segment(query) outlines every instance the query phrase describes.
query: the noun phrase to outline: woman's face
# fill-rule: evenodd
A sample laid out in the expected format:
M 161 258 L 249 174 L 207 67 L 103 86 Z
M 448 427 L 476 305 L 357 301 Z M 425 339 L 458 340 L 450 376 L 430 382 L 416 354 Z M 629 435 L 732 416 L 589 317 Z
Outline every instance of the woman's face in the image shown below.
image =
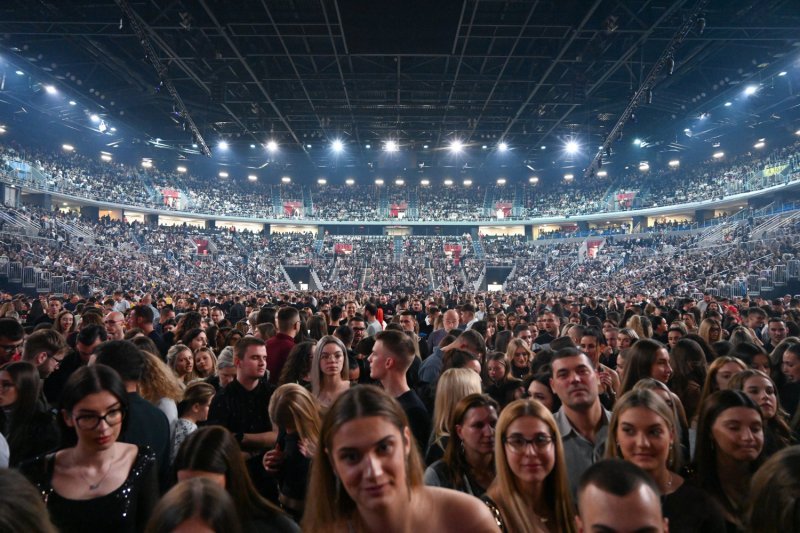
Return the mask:
M 671 350 L 684 335 L 679 331 L 674 330 L 668 332 L 667 337 L 669 347 Z
M 632 338 L 627 335 L 621 332 L 618 336 L 619 344 L 619 348 L 622 349 L 626 349 L 630 347 L 632 343 Z
M 70 330 L 74 322 L 74 316 L 70 313 L 65 313 L 60 319 L 60 323 L 59 325 L 62 331 L 66 332 Z
M 496 331 L 496 327 L 494 322 L 489 322 L 488 321 L 487 326 L 486 338 L 490 338 L 494 335 Z
M 213 369 L 213 361 L 209 353 L 205 351 L 198 351 L 195 355 L 194 359 L 196 369 L 200 373 L 205 376 L 209 374 Z
M 555 466 L 555 451 L 554 436 L 545 422 L 532 416 L 523 416 L 513 421 L 508 427 L 505 433 L 505 451 L 509 467 L 517 479 L 524 484 L 532 484 L 541 485 Z
M 339 478 L 344 489 L 362 512 L 373 512 L 394 509 L 399 502 L 408 498 L 406 474 L 408 455 L 410 451 L 410 433 L 407 427 L 402 432 L 394 425 L 382 417 L 372 416 L 351 420 L 341 425 L 333 436 L 331 449 L 326 450 L 330 458 L 335 475 Z
M 615 436 L 623 458 L 635 464 L 644 470 L 650 472 L 666 467 L 673 439 L 673 435 L 666 421 L 656 412 L 645 407 L 634 407 L 626 410 L 619 416 L 618 425 Z
M 717 390 L 724 390 L 728 388 L 728 384 L 732 376 L 743 370 L 739 364 L 730 362 L 721 366 L 716 374 L 715 379 L 717 386 Z
M 344 364 L 345 355 L 341 348 L 336 343 L 329 343 L 322 347 L 319 364 L 321 372 L 325 375 L 330 376 L 340 375 Z
M 515 327 L 518 321 L 518 319 L 516 315 L 509 315 L 506 320 L 507 321 L 508 329 L 511 330 Z
M 191 340 L 188 346 L 193 352 L 208 345 L 208 341 L 207 336 L 205 332 L 201 332 Z
M 528 392 L 531 398 L 540 402 L 552 412 L 553 411 L 554 399 L 552 390 L 546 385 L 534 380 L 531 383 L 528 389 Z
M 493 453 L 494 445 L 495 428 L 498 416 L 497 413 L 493 407 L 475 407 L 467 411 L 462 424 L 456 425 L 456 432 L 463 443 L 465 449 L 477 453 L 484 455 Z
M 625 360 L 620 353 L 619 355 L 618 353 L 616 361 L 616 372 L 618 373 L 621 383 L 624 379 L 625 367 Z
M 490 379 L 496 382 L 503 379 L 505 375 L 505 371 L 506 367 L 502 362 L 495 360 L 490 360 L 487 364 L 487 373 Z
M 106 390 L 88 395 L 75 404 L 70 412 L 61 411 L 67 425 L 75 429 L 79 442 L 91 449 L 102 450 L 110 448 L 117 440 L 121 431 L 121 425 L 124 415 L 119 399 Z
M 197 422 L 204 422 L 208 420 L 208 416 L 210 408 L 210 405 L 213 400 L 213 395 L 206 403 L 198 406 L 199 407 L 197 413 L 197 419 L 196 417 Z
M 0 371 L 0 407 L 8 407 L 13 405 L 17 402 L 18 394 L 15 383 L 10 374 L 6 371 Z
M 713 441 L 718 454 L 732 461 L 754 461 L 762 451 L 764 437 L 762 418 L 759 411 L 745 407 L 732 407 L 722 412 L 714 422 L 711 429 Z
M 744 384 L 743 390 L 761 409 L 764 419 L 771 419 L 775 416 L 777 409 L 777 398 L 774 386 L 770 380 L 764 377 L 758 376 L 754 376 L 747 379 Z
M 496 321 L 499 328 L 505 329 L 507 324 L 505 315 L 501 314 L 497 316 Z
M 191 373 L 194 367 L 194 359 L 191 351 L 187 350 L 183 350 L 176 355 L 175 366 L 175 371 L 179 376 L 183 376 Z
M 528 368 L 529 364 L 529 354 L 527 350 L 522 347 L 517 347 L 513 357 L 513 363 L 515 367 L 520 368 Z
M 665 348 L 659 348 L 656 353 L 656 357 L 651 367 L 650 373 L 653 378 L 663 383 L 667 383 L 672 375 L 672 370 L 670 364 L 669 354 Z
M 719 341 L 721 337 L 722 328 L 715 323 L 710 326 L 708 332 L 708 340 L 711 344 Z
M 235 346 L 242 337 L 242 335 L 238 333 L 230 336 L 228 340 L 228 346 Z
M 767 375 L 771 375 L 771 362 L 769 356 L 765 354 L 756 354 L 752 359 L 751 368 L 761 371 Z

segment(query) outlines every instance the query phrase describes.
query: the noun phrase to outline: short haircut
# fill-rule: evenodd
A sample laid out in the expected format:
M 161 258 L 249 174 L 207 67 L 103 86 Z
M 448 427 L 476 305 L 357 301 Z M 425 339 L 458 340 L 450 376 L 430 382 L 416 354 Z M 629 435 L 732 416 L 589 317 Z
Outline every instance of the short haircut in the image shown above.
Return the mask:
M 786 324 L 785 323 L 784 319 L 780 317 L 771 317 L 770 319 L 769 317 L 768 323 L 779 322 Z
M 334 331 L 334 335 L 342 341 L 346 346 L 350 346 L 352 344 L 354 337 L 354 331 L 350 326 L 346 325 L 342 325 L 337 327 Z
M 466 303 L 461 306 L 461 311 L 474 314 L 476 310 L 473 304 L 469 303 Z
M 136 345 L 129 341 L 123 340 L 113 340 L 102 343 L 95 349 L 96 359 L 96 363 L 108 366 L 116 371 L 124 382 L 140 382 L 146 363 L 145 355 Z
M 615 458 L 600 461 L 594 464 L 585 471 L 580 479 L 577 493 L 579 507 L 582 493 L 590 486 L 596 487 L 600 490 L 619 497 L 623 497 L 635 491 L 643 485 L 647 486 L 658 499 L 660 491 L 653 478 L 633 463 L 620 459 Z
M 93 324 L 82 328 L 77 334 L 76 341 L 88 346 L 94 343 L 99 339 L 101 342 L 105 342 L 108 338 L 108 334 L 106 330 L 103 326 Z
M 5 338 L 14 341 L 21 340 L 24 336 L 24 330 L 21 324 L 17 320 L 9 318 L 2 318 L 0 321 L 0 338 Z
M 405 372 L 411 365 L 415 356 L 415 350 L 414 345 L 409 336 L 402 331 L 386 330 L 378 333 L 374 336 L 376 341 L 381 341 L 385 347 L 400 364 L 399 367 Z
M 589 362 L 589 366 L 593 367 L 591 359 L 581 350 L 573 347 L 567 347 L 559 350 L 554 353 L 551 359 L 551 365 L 557 361 L 564 358 L 573 357 L 583 357 Z
M 284 333 L 291 330 L 294 324 L 299 318 L 299 311 L 293 307 L 287 306 L 280 309 L 277 314 L 277 322 L 279 331 Z
M 365 314 L 368 313 L 370 315 L 374 317 L 377 313 L 377 308 L 375 304 L 371 303 L 367 303 L 364 307 Z
M 68 347 L 64 338 L 59 332 L 51 329 L 46 329 L 37 331 L 30 335 L 25 342 L 22 355 L 22 360 L 27 361 L 32 361 L 36 355 L 42 352 L 48 352 L 52 356 L 60 352 L 65 351 Z
M 513 331 L 514 337 L 518 336 L 520 332 L 527 330 L 530 330 L 530 326 L 526 323 L 520 323 L 516 325 L 515 324 Z
M 135 312 L 137 320 L 140 319 L 146 324 L 152 323 L 154 319 L 154 313 L 152 308 L 148 305 L 141 304 L 134 307 L 133 309 Z
M 480 354 L 486 354 L 486 344 L 483 336 L 479 332 L 471 330 L 465 330 L 459 334 L 455 341 L 459 342 L 466 343 Z
M 242 359 L 245 353 L 250 346 L 267 346 L 264 340 L 255 337 L 249 336 L 245 336 L 238 341 L 234 347 L 234 355 L 235 359 Z
M 767 314 L 765 310 L 759 307 L 753 307 L 749 308 L 747 313 L 748 317 L 752 315 L 757 315 L 761 316 L 765 318 L 767 317 Z

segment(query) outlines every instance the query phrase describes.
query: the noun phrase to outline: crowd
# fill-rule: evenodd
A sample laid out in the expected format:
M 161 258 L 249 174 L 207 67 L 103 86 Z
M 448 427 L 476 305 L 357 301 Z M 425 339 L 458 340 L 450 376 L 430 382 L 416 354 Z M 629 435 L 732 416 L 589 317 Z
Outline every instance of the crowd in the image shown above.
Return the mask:
M 11 531 L 270 531 L 427 530 L 493 532 L 612 530 L 682 531 L 791 531 L 800 528 L 796 512 L 800 477 L 800 299 L 788 296 L 774 300 L 664 294 L 648 289 L 616 292 L 590 288 L 553 291 L 508 290 L 501 292 L 412 290 L 409 295 L 354 291 L 143 290 L 133 287 L 90 295 L 0 295 L 0 466 L 0 487 L 6 488 L 0 507 L 0 521 Z M 650 242 L 627 240 L 608 244 L 635 255 L 640 247 L 685 248 L 685 236 L 666 243 L 656 234 Z M 547 247 L 538 259 L 554 269 L 573 260 L 567 243 Z M 449 239 L 431 238 L 402 251 L 410 258 Z M 765 250 L 786 251 L 794 238 L 757 241 Z M 286 249 L 309 245 L 297 237 Z M 395 253 L 378 238 L 380 253 Z M 370 240 L 353 238 L 354 248 Z M 587 266 L 594 278 L 603 270 Z M 731 262 L 744 259 L 730 251 Z

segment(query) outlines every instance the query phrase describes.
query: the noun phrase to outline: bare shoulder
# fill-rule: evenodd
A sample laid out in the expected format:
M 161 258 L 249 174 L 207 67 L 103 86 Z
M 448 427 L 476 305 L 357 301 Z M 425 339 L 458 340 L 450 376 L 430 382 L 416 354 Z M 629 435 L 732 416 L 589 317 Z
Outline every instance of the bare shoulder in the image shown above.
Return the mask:
M 495 533 L 499 530 L 487 506 L 478 498 L 453 490 L 436 487 L 424 487 L 421 492 L 422 501 L 426 502 L 426 521 L 431 526 L 430 530 L 434 530 L 440 532 L 477 533 Z

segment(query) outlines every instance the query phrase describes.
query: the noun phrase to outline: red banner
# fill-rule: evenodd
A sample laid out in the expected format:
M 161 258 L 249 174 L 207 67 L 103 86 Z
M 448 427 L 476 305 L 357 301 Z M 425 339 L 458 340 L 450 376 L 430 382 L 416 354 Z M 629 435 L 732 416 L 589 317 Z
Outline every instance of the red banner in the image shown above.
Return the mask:
M 504 217 L 507 217 L 511 215 L 512 207 L 512 203 L 508 202 L 495 202 L 495 212 L 502 211 Z
M 302 216 L 303 212 L 302 207 L 302 203 L 298 201 L 288 201 L 284 203 L 284 213 L 286 217 Z
M 195 238 L 193 240 L 197 248 L 197 253 L 205 256 L 208 252 L 208 240 L 204 239 Z
M 348 243 L 336 243 L 334 246 L 334 252 L 337 254 L 348 254 L 352 253 L 353 245 Z

